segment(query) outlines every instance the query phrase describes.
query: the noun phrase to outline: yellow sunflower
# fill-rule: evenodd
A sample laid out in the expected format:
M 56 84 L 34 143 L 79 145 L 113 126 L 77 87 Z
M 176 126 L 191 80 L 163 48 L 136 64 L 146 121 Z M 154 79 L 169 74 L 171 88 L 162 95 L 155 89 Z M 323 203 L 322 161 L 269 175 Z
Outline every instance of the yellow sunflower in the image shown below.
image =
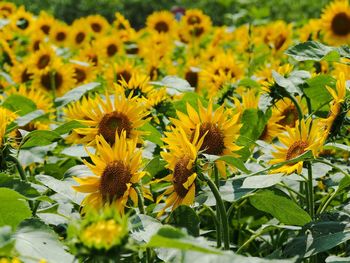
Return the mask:
M 299 123 L 299 119 L 294 128 L 286 127 L 286 133 L 280 134 L 278 137 L 279 141 L 284 145 L 282 146 L 274 146 L 277 151 L 272 153 L 274 159 L 270 160 L 270 164 L 276 164 L 290 160 L 295 158 L 309 150 L 311 150 L 314 156 L 316 157 L 320 151 L 322 146 L 322 135 L 316 122 L 309 118 L 306 122 L 303 118 Z M 283 173 L 290 174 L 296 171 L 299 175 L 301 173 L 303 165 L 303 161 L 298 162 L 284 165 L 279 168 L 272 170 L 271 173 Z
M 6 2 L 0 2 L 0 17 L 4 18 L 8 18 L 11 15 L 16 11 L 16 5 L 12 3 Z
M 39 30 L 44 34 L 48 36 L 52 27 L 55 23 L 55 19 L 45 11 L 41 11 L 40 14 L 35 22 L 35 28 L 36 28 L 38 32 Z
M 148 75 L 142 74 L 133 74 L 129 80 L 130 81 L 127 81 L 123 79 L 119 81 L 119 85 L 117 87 L 128 96 L 131 92 L 134 96 L 144 97 L 148 97 L 148 94 L 153 90 L 153 86 L 149 84 L 150 79 Z
M 2 39 L 0 39 L 0 59 L 2 56 L 2 63 L 6 65 L 4 66 L 13 66 L 17 62 L 15 53 L 11 48 L 8 42 Z
M 41 45 L 38 51 L 34 52 L 31 57 L 30 61 L 28 62 L 30 66 L 29 67 L 29 72 L 32 73 L 42 74 L 46 73 L 57 66 L 59 64 L 57 55 L 56 55 L 54 51 L 50 46 L 46 45 Z
M 258 109 L 258 106 L 260 97 L 260 93 L 253 89 L 248 89 L 240 93 L 242 99 L 239 102 L 238 98 L 234 97 L 232 97 L 235 106 L 238 112 L 239 112 L 241 116 L 245 110 L 248 109 Z
M 177 115 L 178 119 L 171 118 L 171 122 L 177 127 L 183 128 L 189 138 L 193 137 L 195 132 L 196 126 L 200 125 L 200 137 L 206 135 L 200 149 L 204 154 L 216 155 L 220 156 L 225 155 L 238 156 L 235 152 L 242 148 L 234 143 L 239 136 L 239 132 L 242 125 L 239 122 L 240 114 L 232 114 L 231 110 L 225 108 L 225 104 L 213 111 L 213 104 L 210 100 L 207 107 L 204 107 L 200 101 L 198 103 L 198 112 L 189 104 L 187 104 L 187 114 L 177 111 Z M 226 176 L 226 167 L 224 161 L 216 161 L 216 164 L 222 176 Z
M 61 96 L 74 87 L 75 82 L 73 77 L 74 73 L 73 68 L 68 64 L 61 64 L 61 65 L 53 67 L 50 71 L 42 73 L 35 73 L 33 76 L 33 86 L 38 87 L 48 92 L 51 92 L 55 94 L 55 96 Z
M 115 36 L 111 35 L 112 36 L 107 36 L 96 41 L 95 46 L 98 47 L 99 55 L 102 59 L 111 59 L 117 55 L 118 55 L 122 54 L 123 50 L 122 42 L 117 38 Z
M 103 17 L 99 15 L 91 15 L 87 17 L 86 18 L 86 22 L 90 27 L 92 32 L 96 35 L 104 35 L 109 28 L 110 26 L 107 20 Z
M 14 82 L 18 84 L 25 83 L 33 79 L 33 73 L 30 72 L 29 60 L 27 59 L 26 59 L 21 63 L 17 62 L 10 70 L 10 74 Z
M 101 62 L 98 55 L 98 48 L 97 46 L 93 44 L 90 44 L 83 47 L 83 48 L 79 50 L 79 54 L 77 58 L 77 60 L 90 63 L 97 69 L 99 69 L 101 68 L 103 63 L 101 63 Z
M 323 141 L 325 141 L 329 135 L 332 130 L 333 124 L 336 119 L 340 113 L 342 105 L 344 101 L 346 94 L 346 82 L 345 77 L 343 72 L 341 72 L 337 80 L 336 85 L 336 90 L 332 89 L 333 88 L 326 87 L 328 91 L 331 95 L 333 99 L 331 103 L 330 104 L 330 110 L 329 114 L 327 118 L 320 119 L 319 124 L 319 125 L 321 129 L 324 133 Z
M 132 75 L 137 74 L 140 72 L 140 67 L 136 65 L 134 61 L 129 59 L 127 60 L 120 60 L 116 63 L 114 63 L 106 69 L 105 74 L 104 72 L 105 79 L 106 79 L 109 86 L 112 87 L 114 83 L 118 83 L 123 79 L 127 82 L 129 81 Z
M 89 35 L 91 31 L 90 28 L 86 27 L 86 23 L 85 19 L 80 18 L 80 19 L 74 21 L 74 22 L 70 28 L 69 39 L 70 45 L 75 48 L 77 48 L 81 47 L 87 43 L 89 42 L 90 37 Z
M 95 99 L 88 102 L 86 108 L 82 108 L 83 113 L 89 118 L 78 120 L 78 121 L 89 127 L 76 129 L 74 130 L 83 137 L 82 143 L 87 143 L 94 144 L 96 135 L 102 135 L 109 144 L 114 144 L 115 135 L 116 133 L 120 135 L 123 130 L 125 130 L 127 138 L 133 139 L 139 139 L 142 132 L 138 130 L 145 122 L 144 118 L 149 114 L 145 109 L 145 105 L 143 105 L 138 97 L 133 97 L 132 93 L 127 97 L 121 92 L 114 92 L 114 101 L 112 101 L 110 96 L 107 94 L 104 101 L 98 94 Z
M 324 40 L 328 43 L 332 45 L 336 45 L 349 44 L 350 42 L 350 8 L 349 4 L 347 0 L 339 0 L 333 2 L 326 7 L 323 11 L 323 13 L 321 17 L 322 29 L 324 33 Z
M 303 27 L 298 30 L 299 38 L 302 42 L 309 41 L 307 40 L 312 40 L 317 41 L 319 38 L 319 32 L 321 29 L 321 20 L 319 19 L 310 19 Z
M 283 21 L 276 21 L 271 23 L 265 27 L 265 32 L 263 38 L 264 43 L 277 52 L 285 50 L 289 45 L 291 41 L 292 31 L 292 26 L 291 24 L 287 24 Z
M 191 40 L 194 40 L 199 39 L 209 31 L 211 27 L 211 21 L 210 17 L 204 14 L 201 10 L 197 9 L 190 9 L 186 10 L 185 15 L 181 18 L 180 25 L 178 33 L 181 40 L 186 43 L 191 42 Z
M 271 116 L 266 124 L 262 133 L 259 138 L 259 139 L 267 142 L 270 143 L 282 132 L 284 131 L 284 129 L 282 125 L 278 123 L 284 118 L 282 115 L 271 115 Z
M 118 30 L 118 31 L 122 31 L 124 30 L 126 31 L 132 29 L 132 28 L 129 21 L 121 14 L 121 13 L 117 12 L 115 14 L 115 19 L 113 23 L 114 28 Z
M 36 32 L 36 34 L 30 36 L 30 41 L 28 45 L 28 52 L 30 53 L 35 52 L 39 50 L 41 46 L 46 44 L 46 39 L 44 34 L 39 32 Z
M 20 6 L 16 11 L 10 18 L 10 25 L 12 29 L 18 32 L 20 32 L 24 34 L 26 34 L 30 33 L 34 25 L 32 13 L 26 12 L 23 6 Z
M 91 65 L 89 63 L 85 63 L 72 60 L 71 66 L 72 66 L 74 73 L 75 84 L 78 85 L 80 85 L 94 81 L 96 78 L 97 73 L 95 68 Z
M 58 22 L 54 23 L 56 24 L 53 24 L 50 30 L 50 34 L 49 35 L 52 42 L 59 46 L 63 46 L 68 42 L 66 42 L 68 38 L 69 34 L 69 28 L 66 24 Z
M 159 33 L 169 34 L 173 33 L 176 26 L 176 21 L 173 14 L 171 12 L 167 11 L 157 11 L 148 16 L 146 24 L 148 29 L 155 31 Z
M 6 132 L 7 125 L 11 123 L 15 118 L 16 117 L 15 114 L 4 108 L 0 107 L 0 147 L 2 147 L 3 146 Z
M 123 131 L 121 134 L 115 133 L 114 145 L 110 146 L 102 136 L 96 136 L 96 143 L 97 155 L 89 154 L 93 163 L 92 164 L 84 160 L 85 165 L 87 165 L 94 174 L 91 176 L 80 178 L 73 178 L 81 185 L 72 187 L 79 192 L 88 193 L 82 203 L 83 209 L 92 208 L 100 209 L 105 205 L 110 205 L 115 207 L 122 214 L 129 198 L 133 201 L 134 205 L 138 203 L 138 197 L 134 187 L 139 182 L 146 173 L 139 171 L 142 161 L 141 150 L 136 148 L 137 140 L 133 139 L 127 139 L 126 131 Z M 151 198 L 149 191 L 143 189 L 144 197 Z
M 168 207 L 172 207 L 173 210 L 180 205 L 189 205 L 193 204 L 195 196 L 195 180 L 197 176 L 194 167 L 196 159 L 202 145 L 204 137 L 200 135 L 199 125 L 198 124 L 191 139 L 188 138 L 183 128 L 175 129 L 169 132 L 165 132 L 166 137 L 162 140 L 167 143 L 166 151 L 161 152 L 162 157 L 167 163 L 166 167 L 173 172 L 160 180 L 163 181 L 171 182 L 171 184 L 164 193 L 157 198 L 157 203 L 161 201 L 165 195 L 166 197 L 164 208 L 158 213 L 158 217 L 162 215 Z

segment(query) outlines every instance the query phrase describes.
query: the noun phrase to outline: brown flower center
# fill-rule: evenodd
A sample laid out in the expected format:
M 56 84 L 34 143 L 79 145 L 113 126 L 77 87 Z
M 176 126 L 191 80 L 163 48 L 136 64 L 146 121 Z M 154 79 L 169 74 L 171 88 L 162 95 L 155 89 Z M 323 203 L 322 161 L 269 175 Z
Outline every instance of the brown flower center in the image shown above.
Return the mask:
M 28 70 L 26 69 L 24 69 L 21 75 L 21 83 L 24 83 L 30 80 L 33 75 L 34 74 L 28 73 Z
M 98 23 L 92 23 L 91 26 L 92 30 L 97 33 L 98 33 L 102 30 L 102 26 Z
M 109 45 L 108 45 L 107 49 L 107 53 L 108 57 L 112 57 L 113 56 L 117 53 L 118 49 L 118 48 L 115 44 L 111 44 Z
M 341 36 L 345 36 L 350 33 L 350 18 L 346 13 L 342 12 L 337 14 L 336 14 L 332 20 L 331 24 L 331 28 L 334 33 L 335 34 Z
M 283 35 L 279 35 L 276 39 L 274 45 L 276 50 L 279 50 L 283 45 L 286 41 L 287 40 L 285 36 Z
M 289 160 L 297 157 L 305 152 L 305 148 L 309 147 L 308 146 L 308 143 L 303 141 L 296 141 L 289 147 L 287 152 L 286 155 L 286 160 Z
M 192 87 L 193 87 L 197 88 L 198 82 L 198 72 L 188 71 L 185 75 L 185 79 L 188 81 L 191 86 Z
M 50 26 L 48 25 L 42 25 L 40 29 L 41 29 L 44 34 L 48 35 L 50 31 Z
M 282 112 L 282 116 L 284 116 L 284 118 L 277 123 L 283 126 L 295 127 L 295 124 L 298 119 L 298 114 L 297 109 L 293 106 L 291 106 L 287 108 Z
M 42 75 L 41 78 L 41 85 L 46 89 L 49 91 L 52 91 L 54 87 L 53 87 L 51 83 L 51 79 L 50 72 L 47 73 Z M 59 90 L 63 83 L 63 76 L 58 72 L 56 72 L 54 76 L 54 80 L 55 90 Z
M 43 69 L 50 63 L 50 59 L 51 59 L 49 55 L 45 54 L 41 56 L 38 61 L 37 65 L 38 69 Z
M 192 34 L 193 35 L 197 37 L 200 37 L 204 32 L 204 28 L 201 26 L 195 26 L 191 32 Z
M 199 137 L 200 138 L 206 134 L 202 145 L 200 149 L 202 151 L 207 154 L 216 155 L 221 155 L 223 152 L 225 148 L 224 139 L 224 135 L 223 135 L 221 130 L 218 128 L 217 124 L 206 122 L 208 123 L 205 123 L 201 124 L 200 128 Z
M 75 78 L 77 82 L 77 83 L 81 83 L 86 79 L 86 75 L 85 71 L 79 68 L 75 68 L 74 71 L 75 69 Z
M 190 16 L 187 20 L 188 24 L 191 25 L 199 24 L 201 22 L 201 18 L 199 16 L 193 15 L 194 16 Z
M 169 31 L 169 27 L 167 23 L 163 21 L 158 21 L 160 22 L 157 22 L 155 26 L 155 30 L 159 32 L 160 33 L 164 32 L 165 33 Z
M 76 44 L 79 44 L 83 42 L 86 36 L 84 32 L 80 32 L 76 35 L 75 40 Z
M 19 20 L 18 18 L 17 24 L 16 22 L 17 27 L 23 30 L 25 30 L 29 25 L 29 21 L 25 18 L 20 18 Z
M 65 40 L 67 35 L 66 34 L 65 32 L 58 32 L 56 35 L 56 40 L 60 42 L 64 41 Z
M 188 192 L 188 188 L 187 190 L 183 185 L 187 180 L 189 176 L 193 175 L 193 170 L 188 170 L 187 167 L 189 160 L 188 158 L 184 158 L 177 162 L 174 169 L 173 176 L 173 184 L 175 191 L 179 197 L 184 198 Z
M 122 71 L 118 73 L 117 72 L 117 76 L 116 80 L 118 83 L 121 79 L 122 81 L 122 77 L 126 82 L 130 82 L 129 81 L 131 78 L 131 74 L 126 70 L 124 70 Z
M 121 198 L 124 194 L 127 189 L 127 183 L 130 183 L 131 177 L 130 169 L 121 161 L 117 161 L 107 165 L 102 174 L 100 182 L 100 191 L 102 198 L 104 202 L 110 202 L 117 199 Z
M 132 127 L 131 123 L 128 117 L 122 113 L 117 111 L 115 111 L 110 113 L 105 114 L 99 124 L 99 132 L 109 144 L 113 145 L 115 141 L 115 137 L 116 133 L 117 132 L 119 136 L 124 129 L 126 132 L 126 136 L 129 137 Z
M 38 40 L 34 42 L 33 45 L 33 49 L 34 51 L 38 51 L 40 47 L 41 42 L 42 41 Z

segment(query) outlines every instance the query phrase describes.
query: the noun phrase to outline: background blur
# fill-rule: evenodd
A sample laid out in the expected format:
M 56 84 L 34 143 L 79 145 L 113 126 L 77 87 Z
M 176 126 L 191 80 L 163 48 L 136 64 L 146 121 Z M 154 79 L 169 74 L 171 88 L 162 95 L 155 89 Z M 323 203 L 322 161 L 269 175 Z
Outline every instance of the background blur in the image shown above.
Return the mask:
M 163 9 L 169 10 L 174 6 L 178 6 L 186 8 L 197 8 L 201 9 L 212 18 L 215 25 L 231 25 L 233 24 L 238 25 L 254 20 L 255 23 L 262 23 L 268 20 L 284 19 L 286 21 L 301 22 L 307 18 L 318 17 L 325 5 L 331 1 L 324 0 L 225 0 L 128 0 L 13 0 L 12 2 L 18 5 L 25 5 L 26 9 L 36 14 L 41 10 L 47 10 L 56 17 L 70 23 L 77 17 L 85 16 L 98 13 L 104 16 L 111 22 L 114 18 L 114 13 L 117 11 L 121 12 L 131 23 L 133 27 L 139 28 L 144 26 L 146 17 L 154 11 Z

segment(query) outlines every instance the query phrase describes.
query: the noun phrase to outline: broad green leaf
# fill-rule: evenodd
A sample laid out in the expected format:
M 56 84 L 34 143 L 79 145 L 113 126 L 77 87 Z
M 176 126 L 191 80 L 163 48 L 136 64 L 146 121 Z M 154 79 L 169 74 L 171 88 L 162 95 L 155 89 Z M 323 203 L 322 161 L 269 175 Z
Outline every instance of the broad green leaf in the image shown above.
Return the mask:
M 349 58 L 350 54 L 347 48 L 341 47 L 334 47 L 328 46 L 318 42 L 312 41 L 306 41 L 308 42 L 300 43 L 291 47 L 284 53 L 292 57 L 298 61 L 305 61 L 309 60 L 316 61 L 339 61 L 339 57 L 344 57 Z
M 267 188 L 281 182 L 283 174 L 269 174 L 267 175 L 261 175 L 253 176 L 245 178 L 245 179 L 243 182 L 242 188 L 257 188 L 255 189 L 263 188 Z
M 336 143 L 326 143 L 328 144 L 324 145 L 324 149 L 333 149 L 342 150 L 348 152 L 350 152 L 350 146 L 344 144 Z
M 0 188 L 0 226 L 8 225 L 15 229 L 19 223 L 25 219 L 29 218 L 32 214 L 27 202 L 24 196 L 13 190 L 6 188 Z
M 178 229 L 170 226 L 164 226 L 157 231 L 157 232 L 150 240 L 147 244 L 147 247 L 152 247 L 171 248 L 183 250 L 190 250 L 195 251 L 212 254 L 222 254 L 221 251 L 210 247 L 205 244 L 202 244 L 192 237 L 187 235 Z
M 78 128 L 86 127 L 86 126 L 77 121 L 73 120 L 65 123 L 53 130 L 55 132 L 61 135 L 71 132 L 73 129 Z
M 92 83 L 85 84 L 73 89 L 69 91 L 61 97 L 57 98 L 56 99 L 55 101 L 56 107 L 61 107 L 66 105 L 71 102 L 78 101 L 83 95 L 89 91 L 90 91 L 101 85 L 100 83 L 96 82 L 90 82 Z
M 154 234 L 162 227 L 162 224 L 156 219 L 152 217 L 146 215 L 140 214 L 136 214 L 129 219 L 129 224 L 130 234 L 132 238 L 140 242 L 149 242 L 149 241 Z
M 66 178 L 66 179 L 62 181 L 46 175 L 37 175 L 35 178 L 40 182 L 49 188 L 58 193 L 64 196 L 75 203 L 79 205 L 80 205 L 84 197 L 84 195 L 80 193 L 75 191 L 71 186 L 78 185 L 72 178 Z
M 26 182 L 15 177 L 0 173 L 0 187 L 8 188 L 14 190 L 19 193 L 28 198 L 34 198 L 39 196 L 40 195 L 38 191 L 34 188 L 33 188 L 29 182 Z
M 47 226 L 43 223 L 37 219 L 31 219 L 23 222 L 22 223 L 15 234 L 15 249 L 18 251 L 20 259 L 26 263 L 36 263 L 43 259 L 51 263 L 74 262 L 74 257 L 65 250 L 66 248 L 59 240 L 57 235 Z
M 325 261 L 327 263 L 346 263 L 350 262 L 350 257 L 344 257 L 336 256 L 332 255 L 332 256 L 327 257 Z
M 34 163 L 44 163 L 47 156 L 48 152 L 52 151 L 56 148 L 57 144 L 58 143 L 54 143 L 44 146 L 33 147 L 24 149 L 20 149 L 18 159 L 19 160 L 22 166 L 27 166 Z
M 165 76 L 161 81 L 157 81 L 151 82 L 151 84 L 159 86 L 162 86 L 167 88 L 167 93 L 172 96 L 175 95 L 181 94 L 185 92 L 189 92 L 194 91 L 194 89 L 187 81 L 176 76 Z
M 326 251 L 347 241 L 350 240 L 350 228 L 348 222 L 332 221 L 321 221 L 319 222 L 312 222 L 304 227 L 302 233 L 287 244 L 284 253 L 287 256 L 293 256 L 298 255 L 301 257 L 307 257 Z
M 64 148 L 61 152 L 61 154 L 62 154 L 73 157 L 89 157 L 89 156 L 88 152 L 93 153 L 91 154 L 95 153 L 95 149 L 93 147 L 89 147 L 81 145 L 72 145 L 72 146 Z M 86 150 L 87 148 L 87 152 Z
M 16 122 L 19 127 L 20 127 L 24 126 L 32 121 L 33 121 L 39 118 L 40 117 L 41 117 L 46 113 L 42 110 L 35 110 L 23 116 L 17 118 L 15 122 Z
M 182 205 L 178 207 L 171 213 L 170 218 L 168 223 L 176 227 L 181 228 L 186 228 L 186 229 L 190 235 L 195 236 L 199 236 L 199 228 L 200 220 L 198 216 L 194 210 L 188 206 L 184 205 Z
M 7 99 L 3 102 L 2 107 L 6 108 L 12 111 L 12 112 L 16 112 L 18 115 L 23 116 L 31 112 L 36 110 L 37 108 L 36 104 L 31 100 L 23 96 L 13 94 L 6 98 Z
M 305 81 L 311 77 L 310 73 L 306 71 L 294 71 L 286 78 L 281 75 L 277 72 L 273 70 L 272 75 L 276 83 L 281 87 L 285 89 L 285 91 L 292 95 L 297 94 L 300 96 L 304 95 L 303 94 L 300 87 Z
M 261 190 L 249 197 L 249 199 L 251 204 L 257 209 L 265 212 L 270 214 L 276 218 L 281 222 L 285 224 L 302 226 L 311 221 L 311 218 L 307 212 L 306 212 L 290 199 L 283 195 L 279 192 L 270 190 Z
M 34 130 L 26 135 L 24 139 L 24 142 L 21 147 L 22 149 L 40 146 L 45 146 L 50 144 L 60 139 L 60 134 L 54 131 L 44 130 Z
M 151 178 L 156 177 L 161 177 L 161 175 L 165 175 L 167 171 L 166 170 L 165 165 L 168 164 L 164 160 L 159 157 L 161 156 L 157 156 L 148 162 L 144 169 L 146 171 L 151 175 Z
M 14 240 L 13 239 L 12 232 L 12 228 L 9 226 L 2 226 L 4 227 L 0 227 L 0 257 L 3 256 L 9 256 L 13 247 Z
M 196 93 L 192 92 L 186 92 L 180 100 L 173 103 L 176 110 L 180 111 L 184 113 L 187 113 L 187 103 L 191 105 L 194 109 L 198 110 L 198 101 L 200 101 L 205 108 L 207 105 L 207 103 L 204 98 Z
M 246 173 L 250 173 L 250 171 L 245 167 L 244 163 L 241 159 L 235 158 L 236 157 L 226 155 L 226 156 L 219 157 L 217 160 L 220 160 L 226 162 L 226 163 L 231 165 Z
M 164 143 L 163 142 L 161 139 L 162 137 L 161 133 L 153 126 L 149 123 L 148 122 L 139 129 L 146 132 L 146 135 L 143 136 L 145 140 L 147 140 L 156 144 L 160 146 L 163 146 Z

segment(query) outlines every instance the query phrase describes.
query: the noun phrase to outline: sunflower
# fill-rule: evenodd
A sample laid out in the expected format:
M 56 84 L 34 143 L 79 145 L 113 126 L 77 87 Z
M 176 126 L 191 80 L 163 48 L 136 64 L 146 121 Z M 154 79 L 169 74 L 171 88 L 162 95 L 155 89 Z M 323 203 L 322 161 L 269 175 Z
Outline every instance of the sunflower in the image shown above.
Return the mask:
M 289 45 L 291 41 L 292 31 L 292 26 L 291 24 L 287 24 L 283 21 L 276 21 L 271 23 L 265 27 L 265 32 L 263 38 L 264 43 L 274 50 L 276 52 L 285 50 Z
M 40 14 L 35 22 L 35 28 L 37 29 L 36 32 L 40 30 L 43 34 L 48 36 L 52 27 L 55 23 L 55 19 L 45 11 L 41 11 Z
M 310 19 L 303 27 L 298 30 L 299 35 L 299 39 L 303 42 L 310 40 L 319 40 L 319 33 L 321 29 L 321 20 L 319 19 Z
M 103 17 L 99 15 L 91 15 L 85 18 L 87 23 L 90 27 L 92 32 L 96 35 L 104 35 L 109 28 L 110 25 L 109 24 L 107 20 Z
M 104 59 L 110 59 L 114 57 L 119 54 L 121 54 L 123 49 L 122 44 L 122 42 L 116 37 L 112 35 L 100 39 L 96 41 L 95 46 L 98 47 L 100 57 Z
M 321 17 L 322 29 L 324 33 L 324 40 L 328 43 L 332 45 L 336 45 L 349 44 L 350 42 L 350 8 L 349 4 L 347 0 L 339 0 L 333 2 L 326 7 L 323 11 L 323 13 Z
M 76 85 L 80 85 L 91 82 L 96 79 L 97 72 L 96 71 L 94 67 L 88 63 L 80 62 L 72 60 L 70 62 L 74 72 L 74 77 Z
M 132 29 L 132 28 L 129 21 L 121 14 L 122 13 L 117 12 L 115 14 L 115 19 L 113 23 L 113 27 L 119 31 L 127 31 Z
M 122 214 L 129 198 L 133 201 L 134 205 L 138 203 L 138 197 L 134 188 L 135 184 L 139 183 L 142 178 L 146 173 L 139 171 L 142 161 L 141 150 L 136 148 L 137 140 L 133 139 L 127 139 L 127 132 L 123 131 L 121 134 L 115 133 L 114 145 L 110 146 L 103 136 L 96 136 L 96 144 L 97 154 L 95 155 L 88 153 L 93 163 L 92 164 L 84 160 L 85 165 L 87 165 L 94 174 L 91 176 L 80 178 L 73 178 L 81 185 L 72 187 L 79 192 L 88 193 L 82 203 L 83 209 L 90 208 L 100 209 L 105 205 L 110 205 L 115 207 Z M 151 198 L 149 191 L 143 190 L 145 197 Z
M 12 66 L 17 62 L 15 53 L 11 48 L 8 42 L 2 39 L 0 39 L 0 58 L 3 64 L 7 64 L 8 66 Z
M 54 24 L 50 30 L 50 34 L 49 35 L 52 42 L 59 46 L 63 46 L 65 45 L 69 35 L 69 28 L 66 24 L 57 22 L 57 23 Z
M 176 25 L 176 21 L 173 14 L 171 12 L 167 11 L 157 11 L 148 16 L 146 24 L 148 29 L 152 30 L 150 31 L 155 31 L 159 33 L 169 34 L 173 33 Z
M 32 14 L 31 14 L 28 12 L 26 12 L 23 6 L 20 6 L 16 11 L 10 18 L 10 25 L 12 29 L 18 32 L 20 32 L 24 34 L 26 34 L 30 33 L 33 27 L 33 23 L 34 25 Z
M 127 138 L 134 139 L 140 139 L 140 137 L 143 133 L 137 129 L 141 127 L 145 122 L 144 118 L 148 115 L 148 113 L 138 97 L 133 97 L 132 93 L 127 97 L 121 92 L 114 92 L 114 102 L 112 102 L 110 97 L 107 93 L 105 100 L 105 102 L 98 94 L 94 100 L 90 100 L 86 108 L 81 109 L 88 119 L 77 120 L 88 127 L 76 129 L 74 130 L 84 138 L 83 143 L 90 142 L 90 144 L 94 144 L 96 135 L 102 135 L 109 144 L 114 144 L 115 135 L 116 133 L 120 135 L 123 130 L 125 130 Z
M 187 43 L 193 40 L 199 39 L 209 31 L 211 27 L 211 19 L 200 10 L 198 9 L 187 9 L 184 16 L 182 16 L 178 33 L 180 38 L 183 42 Z
M 98 55 L 98 50 L 97 46 L 93 44 L 94 45 L 88 44 L 90 45 L 83 46 L 85 47 L 79 50 L 79 54 L 77 58 L 77 60 L 90 63 L 97 69 L 98 69 L 102 66 L 103 62 L 102 64 L 101 62 Z
M 38 87 L 48 92 L 56 93 L 55 96 L 61 96 L 69 90 L 74 87 L 74 72 L 72 67 L 68 64 L 64 64 L 53 67 L 50 71 L 42 73 L 35 73 L 33 76 L 33 86 Z
M 46 73 L 49 71 L 53 68 L 57 67 L 58 63 L 59 64 L 57 55 L 56 55 L 54 51 L 50 46 L 46 45 L 41 45 L 38 51 L 37 51 L 33 53 L 29 62 L 29 72 L 32 73 L 37 74 L 35 73 L 42 74 Z
M 7 125 L 9 124 L 15 119 L 16 115 L 8 110 L 4 108 L 0 107 L 0 147 L 2 147 L 3 146 L 6 132 Z
M 133 60 L 127 59 L 129 60 L 120 60 L 116 63 L 114 63 L 109 67 L 106 70 L 104 74 L 107 81 L 107 82 L 111 88 L 112 87 L 114 83 L 118 83 L 123 79 L 127 82 L 129 81 L 132 75 L 137 74 L 140 72 L 140 68 L 137 66 Z
M 195 195 L 195 181 L 197 174 L 195 171 L 195 164 L 198 153 L 202 147 L 204 136 L 201 137 L 199 125 L 197 125 L 194 131 L 194 134 L 190 140 L 182 128 L 174 129 L 169 132 L 165 132 L 166 137 L 162 140 L 167 143 L 166 151 L 161 152 L 162 158 L 167 162 L 166 166 L 172 173 L 160 180 L 163 181 L 171 182 L 171 184 L 162 195 L 157 198 L 157 203 L 161 201 L 165 195 L 167 196 L 164 208 L 158 213 L 158 217 L 162 215 L 168 207 L 172 207 L 173 210 L 180 205 L 189 205 L 193 204 Z
M 276 164 L 290 160 L 295 158 L 309 150 L 311 150 L 314 156 L 316 157 L 320 151 L 322 146 L 322 140 L 321 142 L 322 135 L 316 122 L 309 118 L 306 122 L 303 118 L 299 123 L 299 119 L 294 128 L 286 127 L 286 133 L 280 134 L 278 137 L 279 141 L 285 146 L 274 146 L 277 151 L 272 153 L 274 159 L 270 160 L 270 164 Z M 296 171 L 299 175 L 301 173 L 303 165 L 303 161 L 298 162 L 284 165 L 279 168 L 272 170 L 271 173 L 283 173 L 290 174 Z
M 221 156 L 225 155 L 238 156 L 235 152 L 242 148 L 234 143 L 239 136 L 239 132 L 242 125 L 239 122 L 240 113 L 234 115 L 230 109 L 225 109 L 225 105 L 221 105 L 217 110 L 213 110 L 213 104 L 210 100 L 207 107 L 204 107 L 200 101 L 198 101 L 198 109 L 199 113 L 189 104 L 187 104 L 187 114 L 177 111 L 177 115 L 178 119 L 171 118 L 171 122 L 177 127 L 183 128 L 189 138 L 193 137 L 195 132 L 196 126 L 200 125 L 200 137 L 202 137 L 205 133 L 206 135 L 200 149 L 203 153 L 211 155 L 217 155 Z M 226 175 L 225 163 L 221 161 L 216 161 L 216 164 L 221 174 L 224 176 Z
M 234 97 L 232 97 L 235 106 L 237 110 L 240 114 L 242 117 L 243 112 L 247 109 L 258 109 L 259 100 L 260 98 L 260 93 L 253 89 L 247 89 L 240 94 L 242 99 L 242 101 L 239 101 L 238 98 Z
M 0 17 L 5 18 L 7 18 L 13 14 L 16 10 L 16 5 L 12 3 L 6 2 L 0 2 Z
M 129 80 L 130 81 L 126 81 L 123 79 L 118 82 L 120 83 L 117 87 L 127 96 L 131 93 L 135 96 L 144 97 L 148 97 L 148 94 L 153 90 L 153 86 L 149 84 L 150 79 L 149 76 L 142 74 L 133 74 Z
M 319 124 L 321 130 L 325 132 L 324 133 L 323 141 L 325 141 L 330 134 L 334 128 L 333 125 L 336 119 L 339 115 L 341 112 L 342 104 L 344 103 L 346 94 L 346 84 L 345 77 L 343 72 L 341 72 L 336 83 L 336 90 L 331 89 L 333 88 L 326 87 L 328 91 L 331 95 L 333 99 L 331 103 L 330 104 L 330 110 L 329 114 L 327 118 L 320 119 Z
M 14 82 L 18 84 L 27 83 L 27 82 L 32 80 L 33 76 L 33 75 L 30 71 L 29 63 L 28 59 L 26 59 L 21 63 L 17 62 L 10 70 L 10 74 Z
M 39 50 L 41 45 L 46 45 L 46 39 L 44 34 L 39 32 L 36 32 L 36 34 L 30 36 L 30 41 L 28 45 L 29 53 L 35 52 Z
M 271 116 L 265 126 L 263 131 L 260 136 L 259 139 L 267 142 L 270 143 L 282 132 L 284 131 L 284 129 L 280 122 L 284 117 L 281 115 L 271 115 Z
M 71 28 L 69 35 L 69 41 L 72 47 L 77 48 L 81 47 L 87 43 L 88 43 L 90 37 L 89 35 L 91 31 L 89 27 L 88 29 L 85 24 L 86 23 L 85 19 L 78 19 L 77 21 L 76 19 L 70 28 Z

